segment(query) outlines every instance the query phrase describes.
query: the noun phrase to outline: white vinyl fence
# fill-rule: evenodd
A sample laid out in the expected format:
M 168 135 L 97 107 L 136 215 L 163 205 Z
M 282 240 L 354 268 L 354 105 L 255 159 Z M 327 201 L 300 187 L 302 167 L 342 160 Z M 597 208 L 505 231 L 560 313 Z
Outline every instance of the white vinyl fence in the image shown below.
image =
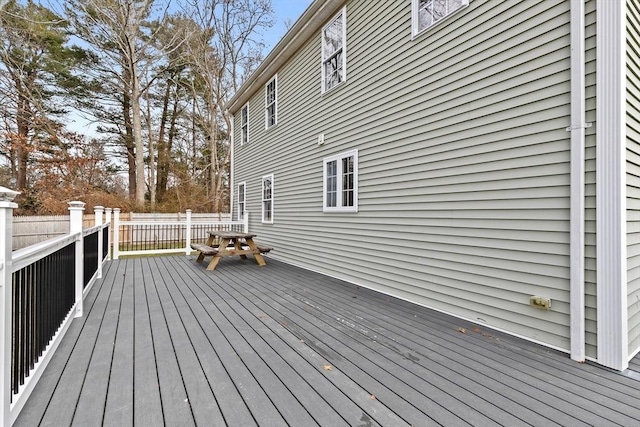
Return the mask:
M 13 250 L 21 249 L 47 240 L 56 237 L 69 234 L 69 223 L 70 219 L 69 215 L 58 215 L 56 216 L 17 216 L 13 217 L 13 231 L 12 246 Z M 179 213 L 120 213 L 120 221 L 153 222 L 181 222 L 186 220 L 187 212 Z M 194 222 L 226 222 L 230 221 L 231 217 L 229 213 L 191 213 L 191 217 Z M 87 228 L 93 225 L 95 221 L 95 215 L 91 213 L 86 213 L 83 219 L 83 226 Z

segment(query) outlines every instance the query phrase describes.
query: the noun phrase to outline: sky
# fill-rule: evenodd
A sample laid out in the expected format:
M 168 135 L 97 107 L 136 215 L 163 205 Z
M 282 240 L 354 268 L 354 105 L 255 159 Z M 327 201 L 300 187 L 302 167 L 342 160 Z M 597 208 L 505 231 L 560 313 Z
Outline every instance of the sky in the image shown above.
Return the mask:
M 275 14 L 276 24 L 264 33 L 264 39 L 267 46 L 267 52 L 265 52 L 265 57 L 277 43 L 286 33 L 287 30 L 286 23 L 288 19 L 292 26 L 306 9 L 311 4 L 313 0 L 272 0 L 272 2 Z

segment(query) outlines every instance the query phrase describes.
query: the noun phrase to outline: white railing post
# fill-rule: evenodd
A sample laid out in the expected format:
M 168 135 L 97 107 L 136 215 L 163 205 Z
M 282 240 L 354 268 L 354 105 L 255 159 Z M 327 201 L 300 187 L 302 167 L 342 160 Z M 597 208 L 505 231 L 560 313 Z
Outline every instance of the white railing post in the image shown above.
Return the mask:
M 112 251 L 111 247 L 112 241 L 112 227 L 111 220 L 112 208 L 105 208 L 105 222 L 109 224 L 110 224 L 110 229 L 109 233 L 107 233 L 109 241 L 107 245 L 108 257 L 109 260 L 113 259 L 112 258 Z
M 12 241 L 13 227 L 12 223 L 13 211 L 18 205 L 12 201 L 19 193 L 4 187 L 0 187 L 0 225 L 2 232 L 0 236 L 0 308 L 3 312 L 0 316 L 0 354 L 2 358 L 2 363 L 0 367 L 0 426 L 10 426 L 11 382 L 11 358 L 12 320 Z
M 244 211 L 243 216 L 243 231 L 244 233 L 248 233 L 249 225 L 248 227 L 249 221 L 249 215 L 248 211 Z
M 75 251 L 76 255 L 75 266 L 75 287 L 76 309 L 75 317 L 82 317 L 83 315 L 84 260 L 83 237 L 82 235 L 83 223 L 83 214 L 85 203 L 78 201 L 71 201 L 73 202 L 68 202 L 70 214 L 70 234 L 76 234 L 76 238 Z
M 186 243 L 185 252 L 187 256 L 190 255 L 191 251 L 191 228 L 192 214 L 192 210 L 187 208 L 186 213 Z
M 120 220 L 119 218 L 120 212 L 120 208 L 113 208 L 113 233 L 112 258 L 117 260 L 119 256 L 119 224 Z
M 96 278 L 102 278 L 102 267 L 104 256 L 102 252 L 103 248 L 103 233 L 102 229 L 98 229 L 98 248 L 97 252 L 98 254 L 98 258 L 97 273 Z M 99 226 L 103 224 L 103 216 L 104 206 L 94 206 L 95 220 L 95 226 Z

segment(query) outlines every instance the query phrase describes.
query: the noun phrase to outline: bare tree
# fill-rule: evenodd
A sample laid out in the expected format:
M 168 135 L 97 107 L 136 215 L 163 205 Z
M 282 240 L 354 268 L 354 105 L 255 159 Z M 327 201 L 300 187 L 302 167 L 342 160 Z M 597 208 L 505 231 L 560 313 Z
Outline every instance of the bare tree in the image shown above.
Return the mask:
M 144 93 L 153 80 L 149 75 L 153 67 L 163 60 L 165 53 L 156 51 L 154 43 L 157 33 L 167 18 L 168 3 L 160 4 L 153 0 L 70 0 L 64 4 L 65 12 L 74 26 L 77 35 L 91 45 L 100 58 L 102 65 L 97 71 L 102 77 L 116 83 L 119 90 L 114 93 L 122 99 L 126 136 L 131 136 L 135 157 L 129 161 L 135 163 L 135 201 L 139 207 L 143 206 L 145 198 L 145 146 L 142 133 L 142 110 L 141 103 Z M 151 18 L 159 16 L 159 24 L 152 26 L 148 25 Z M 171 43 L 174 49 L 178 49 L 180 35 L 175 34 L 176 43 Z
M 229 181 L 230 149 L 228 132 L 231 128 L 231 119 L 224 112 L 224 106 L 240 85 L 259 63 L 264 46 L 261 40 L 257 39 L 259 31 L 273 25 L 273 12 L 270 0 L 188 0 L 188 14 L 200 29 L 186 45 L 188 49 L 187 56 L 193 74 L 192 95 L 200 101 L 194 103 L 194 121 L 202 132 L 209 145 L 209 175 L 214 209 L 220 210 L 225 200 L 224 189 L 228 187 Z

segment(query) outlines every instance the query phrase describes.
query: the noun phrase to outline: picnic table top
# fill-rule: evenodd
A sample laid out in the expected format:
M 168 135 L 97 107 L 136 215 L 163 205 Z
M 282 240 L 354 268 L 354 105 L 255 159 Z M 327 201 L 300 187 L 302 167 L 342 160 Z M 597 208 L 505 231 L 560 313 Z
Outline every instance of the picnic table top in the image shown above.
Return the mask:
M 209 235 L 227 239 L 245 239 L 252 238 L 257 236 L 256 234 L 240 232 L 235 231 L 223 230 L 209 230 Z

